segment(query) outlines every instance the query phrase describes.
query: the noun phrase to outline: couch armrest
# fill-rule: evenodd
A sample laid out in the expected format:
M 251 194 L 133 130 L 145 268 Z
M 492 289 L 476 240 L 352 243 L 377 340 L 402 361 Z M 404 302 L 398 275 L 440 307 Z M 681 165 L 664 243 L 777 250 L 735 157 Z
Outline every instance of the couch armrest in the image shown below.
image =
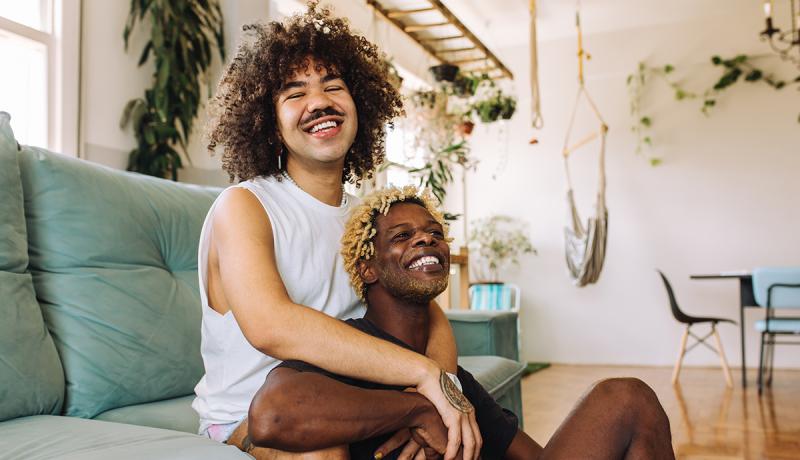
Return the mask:
M 459 356 L 479 356 L 494 355 L 518 361 L 519 359 L 517 321 L 517 313 L 508 311 L 483 311 L 461 310 L 446 310 L 445 312 L 451 324 L 455 337 Z

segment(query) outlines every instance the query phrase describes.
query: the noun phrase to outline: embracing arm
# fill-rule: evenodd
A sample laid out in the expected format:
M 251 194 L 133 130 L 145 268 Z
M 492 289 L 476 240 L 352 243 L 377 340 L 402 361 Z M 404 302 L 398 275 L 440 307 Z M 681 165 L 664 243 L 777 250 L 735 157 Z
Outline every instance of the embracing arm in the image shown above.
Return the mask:
M 269 219 L 257 198 L 249 190 L 234 188 L 225 191 L 214 211 L 212 237 L 217 251 L 222 291 L 246 339 L 257 349 L 268 355 L 281 359 L 298 359 L 313 364 L 334 373 L 374 382 L 402 386 L 413 386 L 434 404 L 449 430 L 446 459 L 454 458 L 460 445 L 464 447 L 465 458 L 476 458 L 480 445 L 480 435 L 473 417 L 465 416 L 449 405 L 439 385 L 440 366 L 430 359 L 383 340 L 372 337 L 318 311 L 291 301 L 278 271 L 274 250 L 274 241 Z
M 410 351 L 363 333 L 317 310 L 291 301 L 277 268 L 272 231 L 269 219 L 260 203 L 250 191 L 238 187 L 225 192 L 214 211 L 212 237 L 216 246 L 222 292 L 246 339 L 257 349 L 268 355 L 282 360 L 293 359 L 304 361 L 335 373 L 381 383 L 412 386 L 424 380 L 427 374 L 437 374 L 438 370 L 435 362 Z
M 438 451 L 443 451 L 446 441 L 446 432 L 436 411 L 430 402 L 417 393 L 391 390 L 374 390 L 355 387 L 315 372 L 300 372 L 292 368 L 279 367 L 272 371 L 251 403 L 248 420 L 249 436 L 254 445 L 288 451 L 312 451 L 359 441 L 404 428 L 416 428 L 428 445 Z
M 430 329 L 428 342 L 426 350 L 426 355 L 437 363 L 448 372 L 452 373 L 456 373 L 457 369 L 457 350 L 455 342 L 455 338 L 450 323 L 441 307 L 434 300 L 429 307 Z

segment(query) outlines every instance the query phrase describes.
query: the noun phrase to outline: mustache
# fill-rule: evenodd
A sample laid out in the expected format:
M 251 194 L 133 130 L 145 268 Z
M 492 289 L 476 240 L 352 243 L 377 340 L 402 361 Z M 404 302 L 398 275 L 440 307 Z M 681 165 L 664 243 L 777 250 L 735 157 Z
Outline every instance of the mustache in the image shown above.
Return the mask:
M 325 116 L 335 116 L 344 117 L 344 114 L 328 106 L 327 108 L 316 110 L 310 114 L 307 118 L 303 120 L 302 124 L 305 125 Z

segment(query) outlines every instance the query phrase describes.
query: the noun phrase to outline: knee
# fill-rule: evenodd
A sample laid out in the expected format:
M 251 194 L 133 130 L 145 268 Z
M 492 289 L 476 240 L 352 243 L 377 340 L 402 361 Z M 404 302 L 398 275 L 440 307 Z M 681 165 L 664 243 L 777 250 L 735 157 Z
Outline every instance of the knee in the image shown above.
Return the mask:
M 658 399 L 655 393 L 646 383 L 639 379 L 635 378 L 611 378 L 598 381 L 593 387 L 590 394 L 592 394 L 624 407 L 649 406 L 655 404 L 659 404 Z
M 596 383 L 589 394 L 596 398 L 600 398 L 608 405 L 617 408 L 627 415 L 638 414 L 639 418 L 645 418 L 657 422 L 664 422 L 668 424 L 668 419 L 656 394 L 651 387 L 641 380 L 636 378 L 610 378 Z

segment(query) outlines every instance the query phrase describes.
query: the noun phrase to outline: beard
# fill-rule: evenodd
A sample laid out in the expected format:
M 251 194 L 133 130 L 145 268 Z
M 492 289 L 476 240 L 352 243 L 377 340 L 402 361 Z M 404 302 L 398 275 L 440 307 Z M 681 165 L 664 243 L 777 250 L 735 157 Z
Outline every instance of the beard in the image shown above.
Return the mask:
M 380 269 L 380 282 L 389 293 L 394 297 L 410 303 L 427 305 L 447 288 L 449 280 L 449 269 L 446 268 L 442 277 L 434 280 L 421 281 L 408 276 L 399 276 L 389 270 Z

